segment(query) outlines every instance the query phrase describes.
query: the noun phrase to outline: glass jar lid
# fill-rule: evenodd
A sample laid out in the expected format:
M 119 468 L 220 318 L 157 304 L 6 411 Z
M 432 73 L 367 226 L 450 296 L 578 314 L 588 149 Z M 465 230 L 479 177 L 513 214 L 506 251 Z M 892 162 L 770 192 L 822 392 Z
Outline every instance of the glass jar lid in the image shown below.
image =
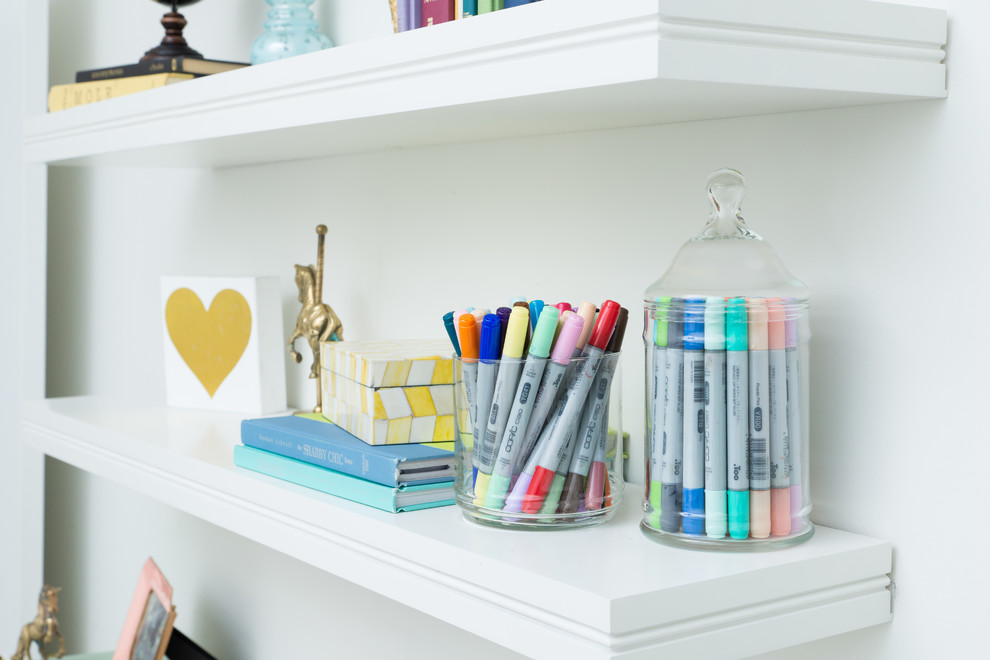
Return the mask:
M 676 254 L 666 273 L 646 290 L 645 298 L 648 303 L 661 297 L 712 296 L 744 296 L 775 297 L 805 300 L 809 295 L 809 288 L 788 270 L 768 242 L 748 227 L 741 214 L 741 204 L 746 192 L 745 180 L 741 172 L 725 168 L 712 173 L 707 186 L 711 209 L 710 216 L 701 233 L 687 241 Z

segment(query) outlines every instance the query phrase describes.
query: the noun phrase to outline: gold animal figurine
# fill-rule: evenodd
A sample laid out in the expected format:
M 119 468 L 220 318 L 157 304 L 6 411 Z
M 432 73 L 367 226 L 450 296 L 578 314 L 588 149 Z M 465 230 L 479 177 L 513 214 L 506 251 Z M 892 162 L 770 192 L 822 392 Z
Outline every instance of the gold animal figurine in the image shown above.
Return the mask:
M 317 267 L 295 264 L 295 282 L 299 291 L 298 298 L 302 305 L 297 317 L 295 326 L 288 342 L 288 349 L 293 360 L 300 364 L 303 356 L 294 348 L 294 342 L 301 337 L 308 341 L 313 354 L 313 361 L 309 377 L 316 380 L 317 404 L 313 411 L 317 413 L 322 412 L 322 397 L 320 377 L 321 361 L 320 362 L 321 341 L 339 341 L 343 339 L 341 321 L 330 306 L 322 302 L 322 290 L 324 266 L 324 248 L 327 229 L 326 225 L 319 225 L 316 229 L 318 236 Z
M 30 644 L 34 642 L 37 646 L 43 660 L 47 660 L 48 656 L 45 651 L 45 645 L 50 644 L 53 640 L 58 639 L 59 648 L 53 657 L 61 658 L 66 652 L 64 639 L 59 629 L 55 615 L 58 611 L 58 593 L 62 588 L 54 588 L 46 584 L 41 590 L 38 605 L 38 612 L 34 620 L 24 625 L 21 631 L 17 648 L 10 660 L 22 660 L 25 656 L 31 660 Z

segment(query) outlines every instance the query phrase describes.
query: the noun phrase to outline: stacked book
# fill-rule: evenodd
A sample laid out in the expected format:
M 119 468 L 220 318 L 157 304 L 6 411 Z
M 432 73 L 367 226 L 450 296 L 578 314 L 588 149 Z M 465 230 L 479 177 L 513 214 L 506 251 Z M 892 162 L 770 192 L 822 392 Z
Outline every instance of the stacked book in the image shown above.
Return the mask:
M 401 32 L 428 26 L 533 3 L 540 0 L 398 0 L 396 11 L 396 31 Z
M 241 445 L 234 447 L 234 462 L 237 466 L 393 513 L 450 505 L 454 503 L 453 483 L 454 465 L 453 443 L 408 444 L 372 446 L 317 414 L 245 419 L 241 424 Z
M 180 56 L 166 59 L 158 59 L 126 65 L 77 71 L 74 83 L 53 85 L 50 89 L 48 99 L 48 110 L 52 112 L 159 87 L 197 77 L 205 76 L 248 66 L 247 63 L 233 62 Z

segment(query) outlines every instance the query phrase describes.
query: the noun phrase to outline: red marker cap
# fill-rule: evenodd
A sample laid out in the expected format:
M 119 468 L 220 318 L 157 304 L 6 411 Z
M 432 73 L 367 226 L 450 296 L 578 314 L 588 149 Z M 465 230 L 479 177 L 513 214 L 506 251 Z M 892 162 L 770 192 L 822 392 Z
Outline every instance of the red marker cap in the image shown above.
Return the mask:
M 621 307 L 617 302 L 610 300 L 606 300 L 601 306 L 599 313 L 590 337 L 587 343 L 602 350 L 606 348 L 613 331 L 616 324 Z

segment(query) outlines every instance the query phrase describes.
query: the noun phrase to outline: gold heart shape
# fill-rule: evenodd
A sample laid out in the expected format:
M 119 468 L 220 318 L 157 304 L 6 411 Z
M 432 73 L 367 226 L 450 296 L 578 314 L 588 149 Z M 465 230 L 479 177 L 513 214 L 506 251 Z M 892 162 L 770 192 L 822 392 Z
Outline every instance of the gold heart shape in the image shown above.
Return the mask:
M 242 295 L 231 289 L 224 289 L 215 296 L 207 312 L 198 296 L 188 288 L 181 288 L 174 291 L 167 300 L 165 314 L 169 336 L 181 357 L 212 397 L 240 359 L 248 343 L 252 323 L 250 307 Z

